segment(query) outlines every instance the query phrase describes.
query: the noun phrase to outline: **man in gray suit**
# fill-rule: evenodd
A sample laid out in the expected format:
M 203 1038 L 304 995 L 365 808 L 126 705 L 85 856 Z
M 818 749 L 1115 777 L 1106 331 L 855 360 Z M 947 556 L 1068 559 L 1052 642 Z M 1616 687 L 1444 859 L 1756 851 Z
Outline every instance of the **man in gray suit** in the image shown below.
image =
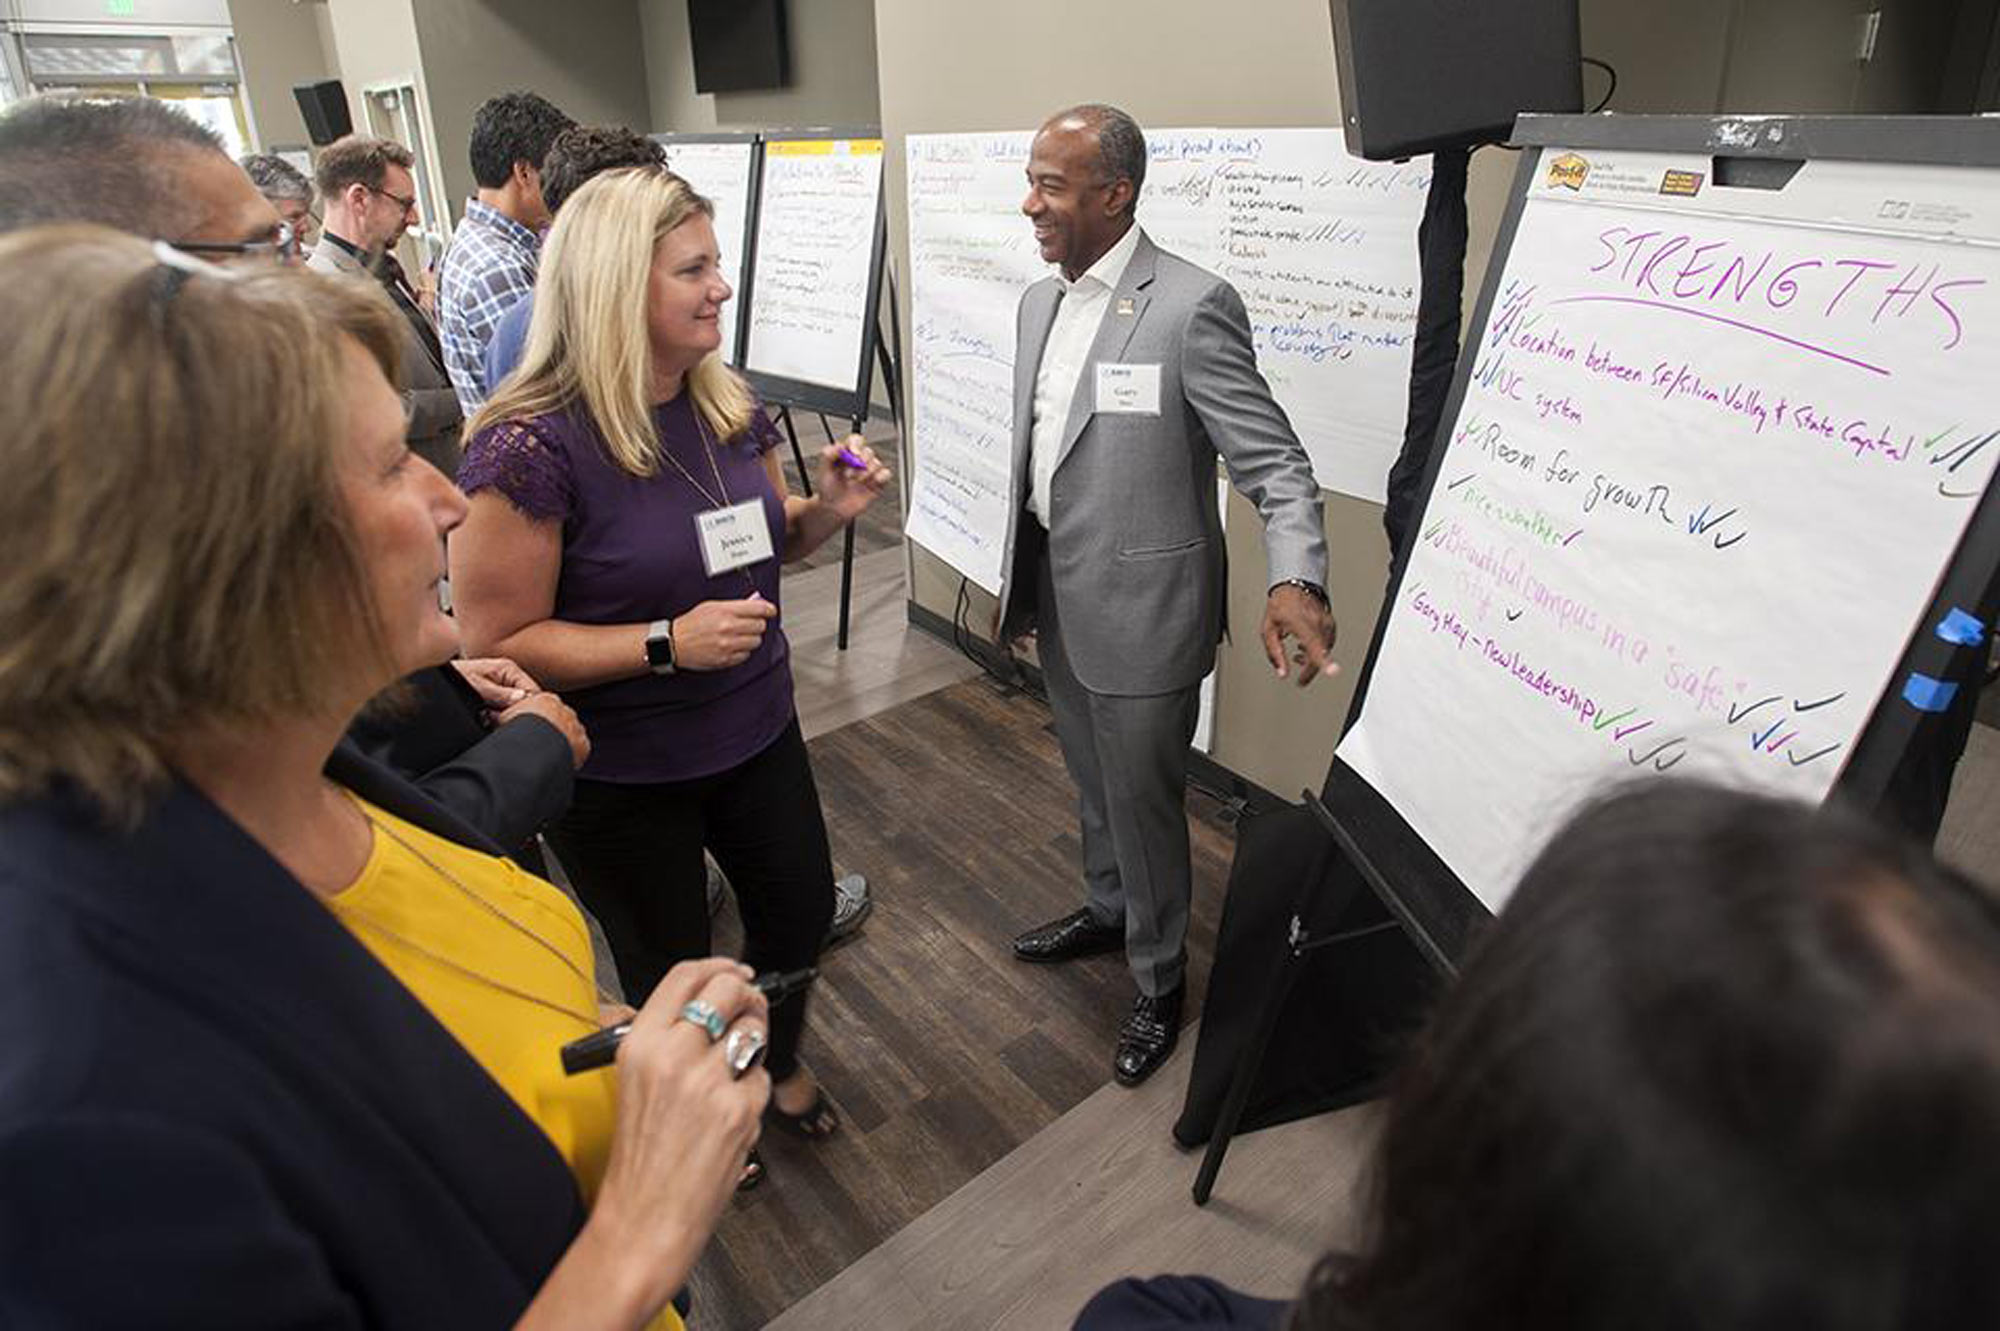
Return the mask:
M 1264 518 L 1269 592 L 1261 633 L 1273 670 L 1304 685 L 1324 670 L 1335 630 L 1325 592 L 1326 558 L 1318 487 L 1303 449 L 1257 368 L 1245 308 L 1229 283 L 1155 247 L 1133 215 L 1147 165 L 1143 135 L 1130 117 L 1110 106 L 1084 105 L 1051 117 L 1033 140 L 1023 212 L 1033 223 L 1042 258 L 1062 271 L 1028 289 L 1018 309 L 1012 470 L 1014 489 L 997 626 L 1003 642 L 1034 628 L 1061 748 L 1078 791 L 1087 904 L 1013 940 L 1020 959 L 1047 963 L 1124 948 L 1139 992 L 1114 1052 L 1113 1075 L 1126 1086 L 1142 1082 L 1171 1054 L 1180 1028 L 1191 876 L 1183 783 L 1200 690 L 1224 628 L 1225 546 L 1215 498 L 1215 459 Z
M 457 473 L 462 412 L 448 377 L 437 331 L 393 252 L 417 216 L 412 154 L 399 143 L 351 134 L 322 149 L 316 163 L 315 180 L 324 203 L 323 239 L 306 262 L 308 267 L 327 274 L 365 274 L 378 279 L 403 317 L 401 366 L 408 446 L 450 477 Z

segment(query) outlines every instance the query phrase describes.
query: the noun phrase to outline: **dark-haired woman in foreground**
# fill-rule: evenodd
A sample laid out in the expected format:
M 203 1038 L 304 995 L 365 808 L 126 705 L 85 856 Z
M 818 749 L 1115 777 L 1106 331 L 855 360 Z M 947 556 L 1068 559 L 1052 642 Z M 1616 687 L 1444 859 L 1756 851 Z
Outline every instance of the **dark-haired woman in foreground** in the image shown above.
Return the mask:
M 1951 1331 L 2000 1325 L 2000 907 L 1913 848 L 1850 815 L 1682 782 L 1626 789 L 1585 810 L 1551 840 L 1419 1040 L 1394 1092 L 1376 1160 L 1368 1237 L 1359 1253 L 1322 1258 L 1292 1309 L 1193 1278 L 1126 1282 L 1101 1292 L 1076 1323 L 1082 1329 L 1278 1325 L 1309 1331 L 1719 1331 Z

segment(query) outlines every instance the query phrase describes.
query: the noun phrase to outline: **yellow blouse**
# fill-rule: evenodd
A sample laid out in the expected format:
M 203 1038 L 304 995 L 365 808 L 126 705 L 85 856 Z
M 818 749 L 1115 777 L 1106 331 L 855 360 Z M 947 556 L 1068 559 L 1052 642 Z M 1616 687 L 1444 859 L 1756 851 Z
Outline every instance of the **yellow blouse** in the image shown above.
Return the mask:
M 577 907 L 555 887 L 500 859 L 444 839 L 357 798 L 355 802 L 374 826 L 373 850 L 356 880 L 329 900 L 334 914 L 419 999 L 550 1138 L 574 1172 L 586 1203 L 593 1202 L 607 1163 L 615 1119 L 615 1072 L 609 1068 L 575 1076 L 563 1073 L 558 1049 L 599 1026 L 593 954 L 587 926 Z M 654 1331 L 679 1331 L 681 1319 L 668 1307 L 652 1325 Z

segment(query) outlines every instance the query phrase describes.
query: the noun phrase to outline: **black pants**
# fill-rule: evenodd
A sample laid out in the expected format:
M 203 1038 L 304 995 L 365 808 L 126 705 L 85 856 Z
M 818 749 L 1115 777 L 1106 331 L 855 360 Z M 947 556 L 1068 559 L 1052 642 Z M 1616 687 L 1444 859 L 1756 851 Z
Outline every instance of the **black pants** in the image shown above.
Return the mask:
M 820 803 L 797 720 L 777 740 L 752 758 L 720 774 L 680 782 L 636 784 L 578 780 L 571 808 L 552 828 L 550 838 L 581 899 L 606 932 L 627 1001 L 640 1006 L 673 964 L 712 952 L 703 847 L 713 853 L 735 891 L 745 930 L 744 961 L 758 971 L 793 970 L 814 965 L 831 920 L 834 903 L 830 850 Z M 794 1073 L 807 995 L 800 993 L 773 1008 L 767 1066 L 776 1081 Z

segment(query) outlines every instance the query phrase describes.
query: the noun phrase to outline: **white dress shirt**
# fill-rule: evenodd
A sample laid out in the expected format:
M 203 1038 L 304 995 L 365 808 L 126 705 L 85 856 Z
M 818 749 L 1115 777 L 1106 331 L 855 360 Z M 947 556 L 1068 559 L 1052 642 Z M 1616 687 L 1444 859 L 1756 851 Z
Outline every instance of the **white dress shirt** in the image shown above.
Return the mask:
M 1030 488 L 1027 506 L 1046 528 L 1050 523 L 1050 495 L 1052 479 L 1080 377 L 1100 325 L 1110 306 L 1112 297 L 1136 249 L 1141 230 L 1136 223 L 1074 283 L 1057 274 L 1056 279 L 1064 292 L 1044 347 L 1035 383 L 1030 444 Z

